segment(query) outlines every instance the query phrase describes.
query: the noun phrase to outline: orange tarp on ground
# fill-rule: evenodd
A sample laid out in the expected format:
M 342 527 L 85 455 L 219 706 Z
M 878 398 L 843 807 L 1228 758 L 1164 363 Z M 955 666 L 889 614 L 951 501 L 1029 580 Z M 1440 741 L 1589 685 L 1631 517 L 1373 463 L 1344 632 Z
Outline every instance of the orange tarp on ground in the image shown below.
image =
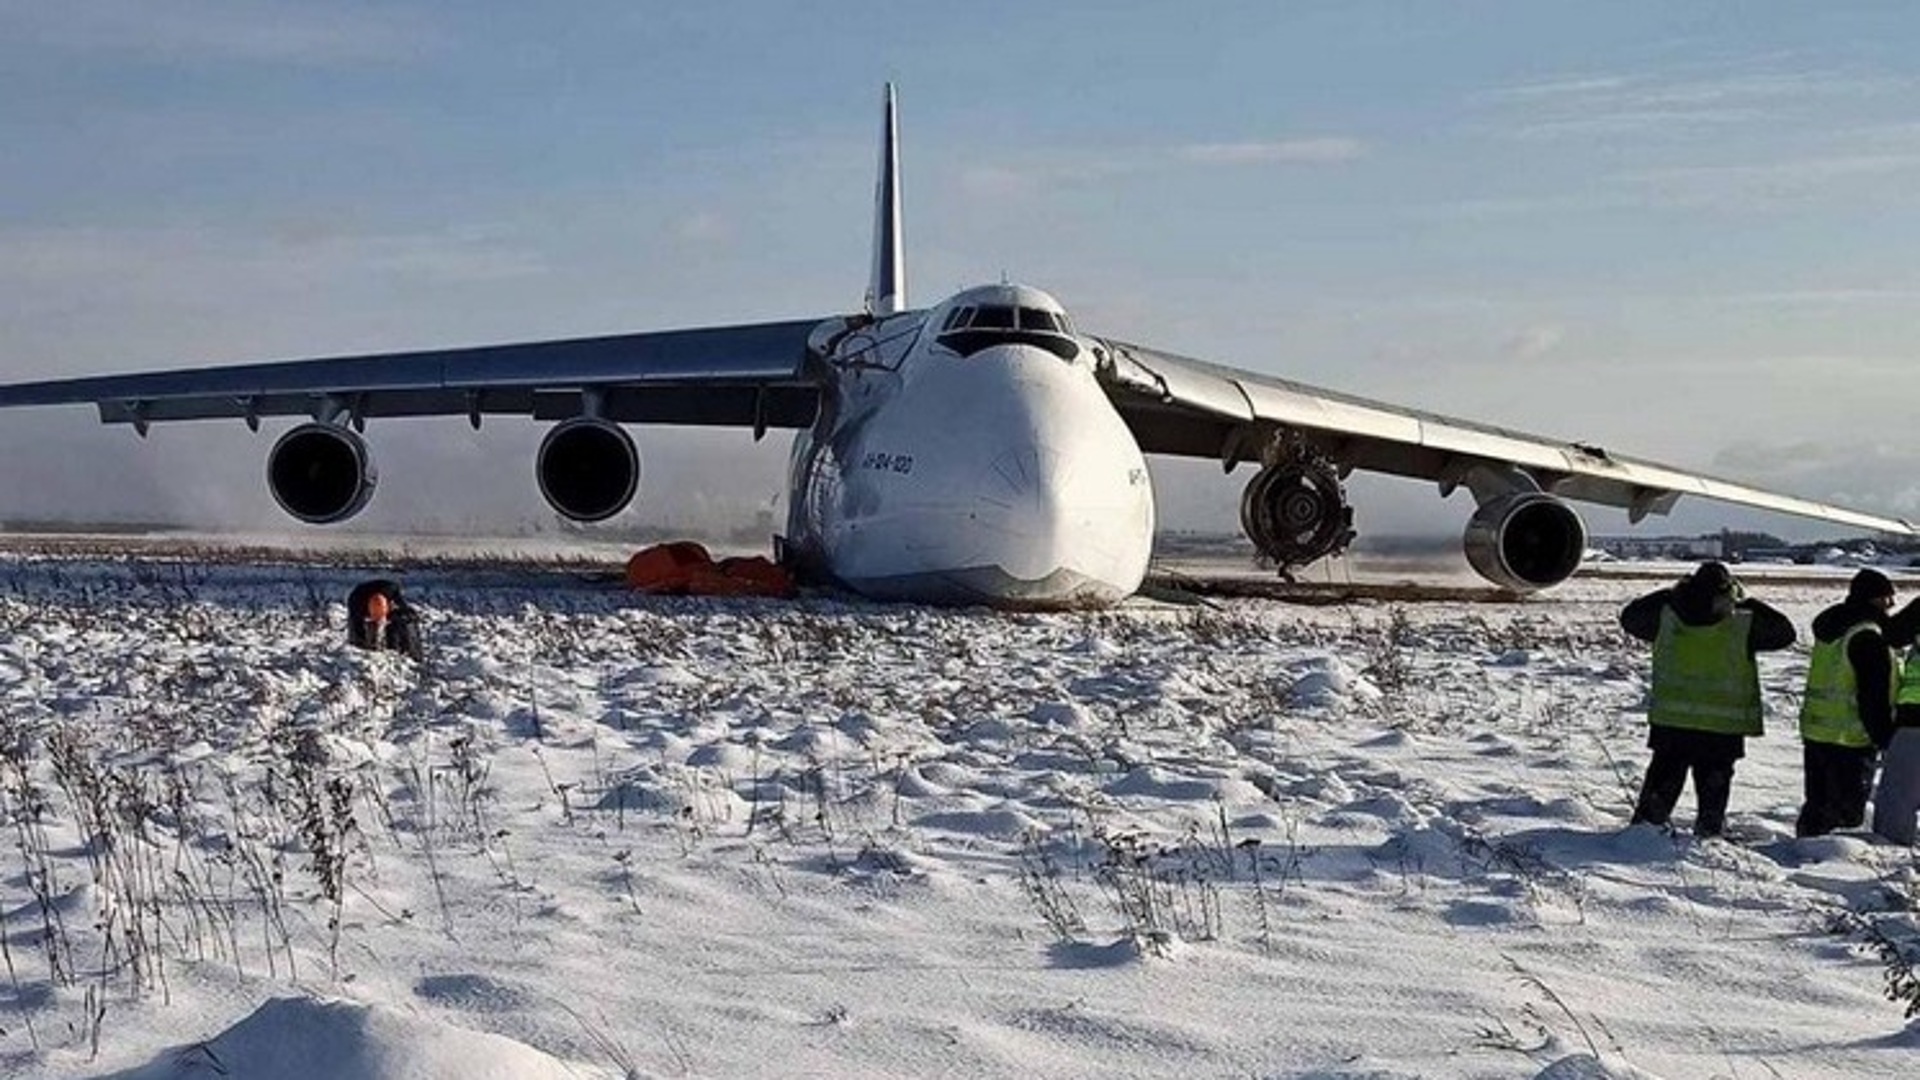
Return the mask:
M 655 594 L 792 596 L 795 584 L 788 572 L 765 557 L 730 557 L 716 562 L 704 546 L 693 541 L 674 541 L 644 548 L 629 558 L 624 581 L 631 587 Z

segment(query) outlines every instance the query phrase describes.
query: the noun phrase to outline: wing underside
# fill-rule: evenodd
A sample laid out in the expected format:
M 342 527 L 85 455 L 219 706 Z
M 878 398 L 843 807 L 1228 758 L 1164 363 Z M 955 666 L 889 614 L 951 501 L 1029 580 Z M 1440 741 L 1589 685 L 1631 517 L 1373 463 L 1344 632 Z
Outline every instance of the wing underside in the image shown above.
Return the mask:
M 143 430 L 149 423 L 192 419 L 306 416 L 325 419 L 465 415 L 477 424 L 481 415 L 519 414 L 547 420 L 581 415 L 590 398 L 594 414 L 618 422 L 798 428 L 813 421 L 819 390 L 809 360 L 808 339 L 821 319 L 437 350 L 299 360 L 0 385 L 0 406 L 93 403 L 106 423 L 130 423 Z
M 1683 494 L 1901 535 L 1916 532 L 1910 522 L 1773 492 L 1615 454 L 1588 444 L 1561 441 L 1336 393 L 1285 380 L 1245 372 L 1121 341 L 1099 339 L 1105 353 L 1100 374 L 1112 398 L 1146 453 L 1215 458 L 1225 464 L 1258 459 L 1274 435 L 1283 431 L 1302 437 L 1342 467 L 1434 481 L 1449 491 L 1479 465 L 1520 468 L 1549 493 L 1574 500 L 1624 508 L 1635 522 L 1648 514 L 1665 514 Z

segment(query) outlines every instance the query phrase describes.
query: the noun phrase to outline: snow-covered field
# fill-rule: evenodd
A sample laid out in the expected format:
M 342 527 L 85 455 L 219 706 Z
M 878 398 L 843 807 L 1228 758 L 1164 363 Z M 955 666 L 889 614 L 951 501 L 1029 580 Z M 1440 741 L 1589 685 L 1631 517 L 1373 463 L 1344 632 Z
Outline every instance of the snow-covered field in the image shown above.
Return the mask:
M 644 598 L 559 573 L 431 571 L 406 579 L 427 620 L 427 665 L 340 647 L 350 570 L 8 558 L 0 559 L 0 1073 L 37 1077 L 1107 1076 L 1812 1078 L 1911 1075 L 1920 1038 L 1886 990 L 1918 896 L 1912 854 L 1856 835 L 1793 841 L 1800 774 L 1792 721 L 1805 647 L 1764 660 L 1771 726 L 1736 776 L 1731 844 L 1624 824 L 1641 767 L 1646 650 L 1616 630 L 1616 608 L 1651 582 L 1586 577 L 1527 603 L 1306 606 L 1245 599 L 1042 616 L 888 607 L 814 596 L 793 603 Z M 1756 586 L 1801 625 L 1843 588 L 1842 584 Z

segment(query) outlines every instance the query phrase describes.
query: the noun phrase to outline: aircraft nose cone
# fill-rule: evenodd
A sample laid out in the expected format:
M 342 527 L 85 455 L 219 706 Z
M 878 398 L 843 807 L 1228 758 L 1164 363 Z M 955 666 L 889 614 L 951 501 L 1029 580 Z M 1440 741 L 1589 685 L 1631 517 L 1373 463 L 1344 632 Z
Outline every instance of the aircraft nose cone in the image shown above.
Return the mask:
M 997 541 L 991 545 L 992 554 L 1007 573 L 1032 580 L 1061 567 L 1065 548 L 1073 544 L 1076 521 L 1072 460 L 1061 451 L 1042 443 L 1001 451 L 982 474 L 976 498 Z
M 1131 592 L 1143 574 L 1153 526 L 1152 500 L 1143 460 L 1132 439 L 1095 384 L 1049 356 L 1041 363 L 1024 363 L 1010 372 L 1018 388 L 1008 394 L 1013 405 L 1003 414 L 997 446 L 973 479 L 975 540 L 982 562 L 998 569 L 1011 579 L 1026 582 L 1082 579 L 1121 583 L 1118 592 Z
M 1140 478 L 1114 466 L 1114 447 L 1098 440 L 1066 441 L 1050 440 L 1001 451 L 981 475 L 975 501 L 1008 542 L 997 546 L 1009 572 L 1041 573 L 1074 560 L 1077 555 L 1102 548 L 1116 522 L 1116 515 L 1140 499 L 1132 487 Z
M 1039 350 L 992 349 L 928 374 L 907 389 L 883 427 L 869 429 L 874 445 L 912 447 L 910 479 L 875 490 L 875 503 L 843 502 L 869 516 L 849 519 L 841 577 L 868 595 L 897 595 L 1039 607 L 1110 602 L 1132 593 L 1144 575 L 1154 525 L 1151 488 L 1139 448 L 1090 373 Z M 884 532 L 863 524 L 885 520 Z
M 1003 451 L 992 460 L 983 477 L 979 499 L 991 506 L 1013 511 L 1049 512 L 1052 508 L 1053 497 L 1070 488 L 1070 465 L 1060 451 L 1042 443 Z

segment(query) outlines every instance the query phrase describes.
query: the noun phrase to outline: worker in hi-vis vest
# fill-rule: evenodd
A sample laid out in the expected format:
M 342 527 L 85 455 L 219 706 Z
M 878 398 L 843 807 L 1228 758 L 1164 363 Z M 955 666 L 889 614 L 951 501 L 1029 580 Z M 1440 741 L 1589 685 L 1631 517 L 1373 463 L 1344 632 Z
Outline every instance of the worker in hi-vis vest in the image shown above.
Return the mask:
M 1790 647 L 1797 636 L 1790 620 L 1778 610 L 1749 596 L 1722 562 L 1706 562 L 1677 584 L 1631 601 L 1620 613 L 1620 624 L 1628 634 L 1654 644 L 1648 701 L 1650 759 L 1631 822 L 1665 826 L 1691 772 L 1697 809 L 1692 831 L 1702 838 L 1723 833 L 1736 762 L 1745 754 L 1745 739 L 1763 732 L 1763 706 L 1755 654 Z
M 1846 599 L 1818 613 L 1812 624 L 1814 639 L 1799 726 L 1804 744 L 1805 799 L 1796 822 L 1796 836 L 1822 836 L 1836 829 L 1862 825 L 1879 751 L 1891 739 L 1896 691 L 1895 646 L 1899 643 L 1891 619 L 1895 589 L 1882 572 L 1869 568 L 1858 571 L 1850 582 Z
M 1909 647 L 1900 670 L 1894 715 L 1894 729 L 1884 751 L 1879 780 L 1873 799 L 1872 832 L 1894 843 L 1911 846 L 1916 841 L 1917 817 L 1920 813 L 1920 646 Z M 1905 617 L 1920 610 L 1911 600 L 1905 610 L 1893 618 L 1896 625 Z

